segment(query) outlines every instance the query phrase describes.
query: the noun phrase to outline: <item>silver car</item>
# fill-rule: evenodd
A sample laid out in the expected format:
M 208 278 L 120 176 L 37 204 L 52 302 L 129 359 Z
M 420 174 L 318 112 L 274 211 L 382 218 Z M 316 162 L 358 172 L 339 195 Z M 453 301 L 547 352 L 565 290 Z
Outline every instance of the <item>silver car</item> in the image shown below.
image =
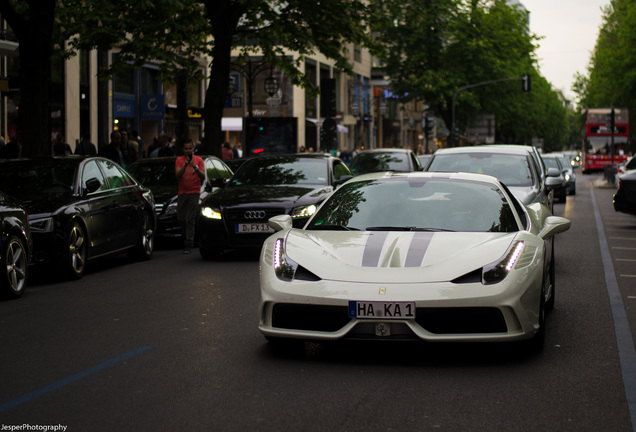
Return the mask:
M 468 172 L 486 174 L 496 177 L 526 206 L 535 203 L 540 203 L 552 210 L 553 206 L 553 189 L 563 183 L 563 177 L 558 169 L 546 169 L 534 147 L 519 145 L 485 145 L 487 146 L 460 147 L 440 149 L 435 152 L 426 169 L 427 171 L 446 172 Z

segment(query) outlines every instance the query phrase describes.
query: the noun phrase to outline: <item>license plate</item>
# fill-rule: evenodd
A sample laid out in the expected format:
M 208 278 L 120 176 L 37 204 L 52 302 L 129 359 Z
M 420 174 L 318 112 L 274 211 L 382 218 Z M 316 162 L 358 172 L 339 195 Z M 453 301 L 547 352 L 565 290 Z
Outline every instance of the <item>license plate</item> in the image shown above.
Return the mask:
M 373 302 L 349 301 L 349 317 L 354 318 L 383 319 L 383 320 L 392 319 L 415 319 L 415 302 Z
M 276 231 L 270 227 L 268 223 L 238 223 L 235 227 L 235 233 L 272 233 Z

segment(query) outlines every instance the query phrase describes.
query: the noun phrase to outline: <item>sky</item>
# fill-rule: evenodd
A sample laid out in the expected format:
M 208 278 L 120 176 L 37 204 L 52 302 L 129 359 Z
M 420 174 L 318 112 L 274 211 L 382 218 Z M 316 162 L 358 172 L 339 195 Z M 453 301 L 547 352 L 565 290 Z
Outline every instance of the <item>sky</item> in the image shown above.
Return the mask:
M 598 36 L 599 27 L 602 22 L 602 8 L 609 4 L 611 0 L 519 0 L 530 13 L 530 28 L 531 32 L 544 38 L 538 42 L 539 46 L 536 52 L 541 75 L 547 79 L 555 89 L 562 90 L 568 99 L 574 100 L 574 94 L 571 90 L 574 79 L 574 75 L 579 72 L 587 76 L 587 67 Z

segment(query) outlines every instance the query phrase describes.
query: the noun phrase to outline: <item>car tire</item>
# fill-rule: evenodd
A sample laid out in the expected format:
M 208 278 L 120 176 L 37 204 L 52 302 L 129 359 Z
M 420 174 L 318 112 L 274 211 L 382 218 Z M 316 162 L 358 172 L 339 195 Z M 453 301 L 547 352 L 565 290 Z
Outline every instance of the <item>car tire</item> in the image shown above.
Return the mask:
M 17 298 L 22 295 L 26 287 L 27 277 L 28 273 L 29 259 L 24 241 L 19 237 L 12 235 L 7 239 L 4 252 L 4 261 L 0 274 L 0 287 L 3 297 L 10 298 Z
M 540 297 L 539 314 L 539 329 L 532 338 L 526 341 L 524 346 L 529 354 L 540 353 L 543 349 L 545 344 L 545 316 L 546 312 L 545 291 L 545 285 L 542 289 Z
M 155 233 L 155 229 L 152 216 L 148 212 L 144 212 L 142 218 L 143 218 L 138 241 L 132 253 L 133 257 L 142 260 L 150 260 L 154 251 Z
M 64 256 L 65 261 L 64 266 L 67 274 L 74 279 L 80 279 L 84 273 L 86 264 L 87 246 L 87 240 L 85 231 L 81 223 L 77 221 L 73 221 L 67 234 L 66 249 Z

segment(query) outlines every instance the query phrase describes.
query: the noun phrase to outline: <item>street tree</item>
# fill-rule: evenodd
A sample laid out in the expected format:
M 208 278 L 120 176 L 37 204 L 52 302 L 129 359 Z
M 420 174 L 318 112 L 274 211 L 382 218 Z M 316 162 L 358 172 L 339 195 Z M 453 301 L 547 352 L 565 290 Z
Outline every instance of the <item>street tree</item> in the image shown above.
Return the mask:
M 49 110 L 49 85 L 51 70 L 51 61 L 54 51 L 54 31 L 55 27 L 54 16 L 58 0 L 5 0 L 0 2 L 0 14 L 7 22 L 16 36 L 19 44 L 19 81 L 20 91 L 18 127 L 22 132 L 22 151 L 24 156 L 51 155 L 51 140 L 49 134 L 50 115 Z
M 191 81 L 202 78 L 196 74 L 204 69 L 198 62 L 204 55 L 210 58 L 208 87 L 206 91 L 203 116 L 205 124 L 206 152 L 220 157 L 222 138 L 221 123 L 234 52 L 240 53 L 235 61 L 240 63 L 250 56 L 255 56 L 285 72 L 293 84 L 303 86 L 316 94 L 317 88 L 304 73 L 302 57 L 319 52 L 335 62 L 337 68 L 346 72 L 352 69 L 347 43 L 362 45 L 372 43 L 367 29 L 368 9 L 363 0 L 323 0 L 319 2 L 300 0 L 275 1 L 263 0 L 147 0 L 143 1 L 117 0 L 106 2 L 99 0 L 66 0 L 73 4 L 64 20 L 69 34 L 76 34 L 70 44 L 76 48 L 121 49 L 120 61 L 114 67 L 125 67 L 151 60 L 160 62 L 165 76 L 182 74 Z M 290 53 L 297 53 L 301 59 L 292 57 Z
M 455 94 L 456 125 L 463 130 L 478 113 L 495 113 L 498 142 L 530 143 L 531 138 L 546 133 L 545 121 L 538 117 L 539 107 L 550 106 L 559 111 L 554 102 L 559 98 L 537 71 L 534 55 L 538 38 L 530 33 L 527 27 L 527 16 L 523 10 L 509 6 L 503 0 L 421 0 L 414 2 L 404 2 L 397 0 L 372 1 L 372 7 L 380 11 L 372 24 L 385 51 L 385 70 L 396 93 L 403 95 L 405 100 L 414 99 L 423 100 L 436 115 L 442 117 L 449 129 L 452 122 L 453 98 Z M 530 74 L 533 84 L 531 93 L 523 93 L 520 78 L 526 73 Z M 512 79 L 491 84 L 458 91 L 461 87 L 502 79 Z M 562 122 L 560 112 L 557 120 L 549 117 L 547 121 Z

